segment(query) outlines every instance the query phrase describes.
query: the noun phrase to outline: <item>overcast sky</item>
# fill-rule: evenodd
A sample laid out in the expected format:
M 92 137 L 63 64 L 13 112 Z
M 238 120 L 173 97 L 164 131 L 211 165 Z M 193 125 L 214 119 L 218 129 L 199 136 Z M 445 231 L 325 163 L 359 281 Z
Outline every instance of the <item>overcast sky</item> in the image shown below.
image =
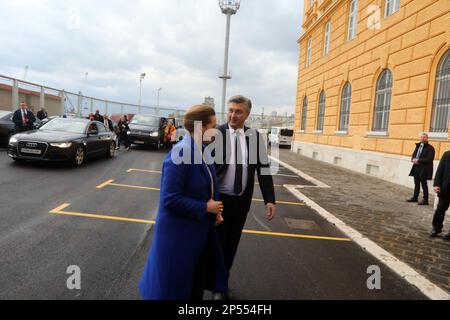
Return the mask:
M 146 72 L 147 76 L 143 84 L 143 105 L 156 105 L 157 89 L 161 87 L 161 105 L 175 107 L 187 107 L 203 101 L 204 97 L 211 96 L 215 99 L 216 107 L 220 108 L 222 84 L 218 76 L 223 66 L 225 27 L 225 16 L 221 14 L 217 0 L 81 0 L 75 1 L 37 0 L 0 0 L 0 74 L 23 78 L 25 65 L 29 66 L 27 80 L 75 92 L 81 91 L 90 96 L 132 103 L 137 103 L 139 94 L 139 73 Z M 298 45 L 296 41 L 300 36 L 303 0 L 242 0 L 241 9 L 232 19 L 230 58 L 230 67 L 233 78 L 229 83 L 228 89 L 229 95 L 243 94 L 253 98 L 256 113 L 260 113 L 263 106 L 267 111 L 294 112 L 298 63 Z M 84 76 L 86 72 L 90 73 L 86 82 Z

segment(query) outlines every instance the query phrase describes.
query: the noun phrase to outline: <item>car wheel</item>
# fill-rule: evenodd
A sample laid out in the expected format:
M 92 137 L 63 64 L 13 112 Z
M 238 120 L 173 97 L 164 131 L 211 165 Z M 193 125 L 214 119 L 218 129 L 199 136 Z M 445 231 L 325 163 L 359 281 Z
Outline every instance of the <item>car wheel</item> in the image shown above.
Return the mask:
M 75 152 L 73 160 L 73 165 L 77 167 L 82 166 L 85 160 L 85 149 L 81 145 L 79 146 L 78 146 Z
M 116 153 L 116 145 L 114 141 L 111 142 L 106 155 L 109 158 L 114 158 Z

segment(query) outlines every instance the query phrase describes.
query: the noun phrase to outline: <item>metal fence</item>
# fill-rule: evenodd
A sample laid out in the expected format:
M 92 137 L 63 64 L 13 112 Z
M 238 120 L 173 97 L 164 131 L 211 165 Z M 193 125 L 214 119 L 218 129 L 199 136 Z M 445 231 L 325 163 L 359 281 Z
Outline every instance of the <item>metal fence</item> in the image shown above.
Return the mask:
M 7 76 L 0 75 L 0 109 L 13 111 L 17 109 L 20 101 L 24 101 L 37 112 L 41 107 L 45 107 L 50 115 L 65 115 L 79 117 L 86 117 L 97 110 L 102 114 L 129 114 L 142 113 L 165 117 L 173 117 L 180 121 L 183 119 L 186 109 L 167 107 L 145 106 L 85 96 L 81 92 L 76 93 L 43 85 L 21 80 Z M 247 122 L 247 126 L 258 129 L 268 129 L 272 127 L 294 128 L 294 115 L 275 116 L 257 115 L 251 115 Z M 221 119 L 222 114 L 217 112 L 217 120 Z
M 165 117 L 174 117 L 180 120 L 186 111 L 180 108 L 149 106 L 141 106 L 134 104 L 103 99 L 83 95 L 81 92 L 75 93 L 30 82 L 16 79 L 8 76 L 0 75 L 0 109 L 9 110 L 14 110 L 18 108 L 20 101 L 25 101 L 30 107 L 37 108 L 45 107 L 48 111 L 50 115 L 67 115 L 79 117 L 85 117 L 98 110 L 103 114 L 110 114 L 145 113 Z

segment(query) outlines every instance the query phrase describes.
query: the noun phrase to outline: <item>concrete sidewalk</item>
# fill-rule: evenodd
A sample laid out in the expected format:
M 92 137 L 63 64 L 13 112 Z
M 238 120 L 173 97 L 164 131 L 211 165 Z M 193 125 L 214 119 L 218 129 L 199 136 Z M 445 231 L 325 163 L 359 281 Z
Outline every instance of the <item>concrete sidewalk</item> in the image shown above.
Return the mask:
M 411 198 L 413 190 L 372 177 L 360 174 L 325 163 L 301 156 L 285 149 L 280 149 L 280 160 L 329 185 L 330 189 L 305 188 L 301 191 L 313 201 L 402 261 L 408 264 L 418 272 L 443 289 L 450 292 L 450 242 L 445 242 L 442 237 L 432 240 L 429 236 L 432 228 L 431 224 L 434 212 L 432 204 L 427 207 L 406 203 L 406 199 Z M 443 232 L 447 232 L 450 228 L 450 222 L 448 218 Z

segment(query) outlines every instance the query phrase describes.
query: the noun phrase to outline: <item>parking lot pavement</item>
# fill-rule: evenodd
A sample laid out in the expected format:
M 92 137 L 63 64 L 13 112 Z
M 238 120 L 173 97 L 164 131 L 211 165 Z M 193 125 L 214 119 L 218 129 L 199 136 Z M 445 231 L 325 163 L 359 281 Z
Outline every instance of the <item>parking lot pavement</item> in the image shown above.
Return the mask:
M 0 267 L 1 299 L 139 299 L 137 284 L 147 258 L 152 238 L 152 228 L 158 208 L 160 172 L 164 152 L 136 149 L 129 152 L 121 152 L 114 160 L 100 159 L 89 161 L 83 168 L 74 169 L 64 165 L 29 163 L 13 163 L 4 152 L 0 152 L 0 200 L 2 204 L 0 232 L 0 253 L 2 260 Z M 306 205 L 287 189 L 285 185 L 314 185 L 283 167 L 274 178 L 278 203 L 278 217 L 269 223 L 264 216 L 266 212 L 258 186 L 254 199 L 230 281 L 235 296 L 239 299 L 424 299 L 425 296 L 351 241 L 348 237 Z M 67 290 L 67 268 L 73 265 L 81 268 L 81 290 Z M 367 268 L 374 265 L 381 268 L 381 290 L 369 290 L 367 286 Z

